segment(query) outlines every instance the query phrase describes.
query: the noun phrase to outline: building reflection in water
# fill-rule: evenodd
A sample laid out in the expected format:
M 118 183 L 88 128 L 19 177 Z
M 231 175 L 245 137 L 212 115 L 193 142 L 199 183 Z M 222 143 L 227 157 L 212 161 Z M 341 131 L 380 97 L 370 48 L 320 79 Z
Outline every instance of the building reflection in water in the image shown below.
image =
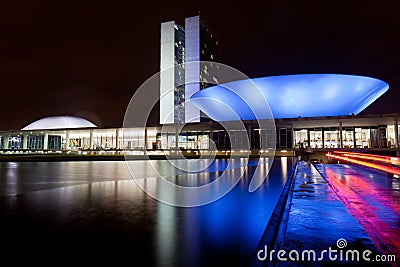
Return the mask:
M 226 172 L 232 181 L 238 175 L 244 174 L 234 189 L 216 202 L 195 208 L 178 208 L 156 201 L 143 192 L 131 178 L 124 162 L 23 162 L 14 164 L 0 163 L 0 210 L 2 217 L 0 231 L 5 242 L 12 244 L 24 238 L 24 243 L 18 244 L 21 250 L 36 248 L 32 244 L 43 243 L 39 250 L 64 256 L 70 250 L 61 248 L 73 247 L 75 251 L 83 251 L 98 255 L 115 255 L 147 262 L 149 266 L 196 266 L 240 264 L 251 256 L 263 232 L 282 189 L 284 176 L 289 172 L 282 165 L 287 163 L 287 168 L 291 168 L 292 160 L 278 160 L 274 161 L 268 178 L 256 192 L 248 193 L 248 187 L 258 162 L 251 159 L 249 163 L 250 167 L 241 166 L 240 161 Z M 138 162 L 134 172 L 147 189 L 160 190 L 159 181 L 152 165 L 156 165 L 157 169 L 167 174 L 170 182 L 188 186 L 203 185 L 215 180 L 217 187 L 221 182 L 218 175 L 227 168 L 228 160 L 220 159 L 201 173 L 184 175 L 178 169 L 165 167 L 165 161 Z M 261 162 L 263 166 L 257 175 L 264 176 L 268 162 Z M 56 237 L 58 246 L 51 245 Z

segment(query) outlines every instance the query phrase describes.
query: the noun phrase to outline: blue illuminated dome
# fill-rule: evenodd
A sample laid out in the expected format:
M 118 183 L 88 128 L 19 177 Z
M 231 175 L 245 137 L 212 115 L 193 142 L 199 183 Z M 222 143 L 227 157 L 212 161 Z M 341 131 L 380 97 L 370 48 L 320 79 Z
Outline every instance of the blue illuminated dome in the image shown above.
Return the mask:
M 274 118 L 316 117 L 321 116 L 336 116 L 358 114 L 388 90 L 389 86 L 386 82 L 378 79 L 364 76 L 333 74 L 300 74 L 298 75 L 290 75 L 274 76 L 235 81 L 210 87 L 194 94 L 190 99 L 194 104 L 211 118 L 217 121 L 228 121 L 241 119 L 245 120 L 264 119 L 271 118 L 269 106 Z M 270 106 L 261 98 L 263 96 Z M 263 109 L 266 112 L 258 112 Z

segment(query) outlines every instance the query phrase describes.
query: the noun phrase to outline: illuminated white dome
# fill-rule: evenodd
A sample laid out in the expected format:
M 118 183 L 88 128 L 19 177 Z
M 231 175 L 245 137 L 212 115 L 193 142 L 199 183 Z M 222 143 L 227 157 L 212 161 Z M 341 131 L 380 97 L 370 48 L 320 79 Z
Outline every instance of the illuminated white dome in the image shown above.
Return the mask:
M 88 128 L 96 128 L 97 126 L 89 121 L 88 120 L 76 117 L 66 116 L 54 116 L 52 117 L 48 117 L 40 119 L 30 124 L 23 128 L 21 129 L 24 130 L 37 130 L 58 129 L 65 129 Z

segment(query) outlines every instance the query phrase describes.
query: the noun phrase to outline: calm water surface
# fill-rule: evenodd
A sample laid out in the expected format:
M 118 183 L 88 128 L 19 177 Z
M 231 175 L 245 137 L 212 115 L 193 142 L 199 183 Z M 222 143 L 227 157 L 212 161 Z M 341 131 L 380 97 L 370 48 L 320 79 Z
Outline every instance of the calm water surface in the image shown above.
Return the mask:
M 126 262 L 134 266 L 246 266 L 255 254 L 256 247 L 293 165 L 293 158 L 283 158 L 274 161 L 268 178 L 258 190 L 251 194 L 247 189 L 258 160 L 252 159 L 242 178 L 232 191 L 214 203 L 194 208 L 179 208 L 167 205 L 155 200 L 142 191 L 131 178 L 125 162 L 121 161 L 61 162 L 0 162 L 0 233 L 2 245 L 7 245 L 1 251 L 2 255 L 12 255 L 16 252 L 21 257 L 12 257 L 15 263 L 27 262 L 58 265 L 60 263 L 81 263 L 86 260 L 93 264 L 111 261 L 116 264 Z M 220 159 L 215 162 L 217 167 L 210 169 L 198 177 L 194 175 L 186 176 L 169 165 L 167 161 L 151 161 L 159 168 L 167 172 L 172 180 L 181 184 L 200 184 L 213 180 L 226 165 L 226 160 Z M 137 161 L 138 171 L 145 180 L 148 161 Z M 148 176 L 152 172 L 149 167 Z

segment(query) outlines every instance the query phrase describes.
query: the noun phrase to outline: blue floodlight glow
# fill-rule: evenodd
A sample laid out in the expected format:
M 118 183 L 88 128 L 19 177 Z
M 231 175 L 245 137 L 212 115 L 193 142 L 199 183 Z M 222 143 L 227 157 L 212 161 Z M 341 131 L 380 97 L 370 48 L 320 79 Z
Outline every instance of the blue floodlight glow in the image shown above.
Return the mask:
M 235 81 L 210 87 L 195 93 L 191 98 L 191 102 L 211 118 L 217 121 L 228 121 L 241 119 L 246 120 L 255 119 L 255 113 L 258 119 L 270 119 L 271 114 L 257 91 L 259 91 L 268 103 L 274 118 L 318 117 L 323 116 L 339 116 L 357 114 L 363 110 L 388 90 L 389 86 L 386 82 L 375 78 L 353 75 L 331 74 L 299 74 L 297 75 L 290 75 L 274 76 Z M 265 115 L 261 115 L 259 111 L 265 109 Z M 227 113 L 227 105 L 232 111 Z

